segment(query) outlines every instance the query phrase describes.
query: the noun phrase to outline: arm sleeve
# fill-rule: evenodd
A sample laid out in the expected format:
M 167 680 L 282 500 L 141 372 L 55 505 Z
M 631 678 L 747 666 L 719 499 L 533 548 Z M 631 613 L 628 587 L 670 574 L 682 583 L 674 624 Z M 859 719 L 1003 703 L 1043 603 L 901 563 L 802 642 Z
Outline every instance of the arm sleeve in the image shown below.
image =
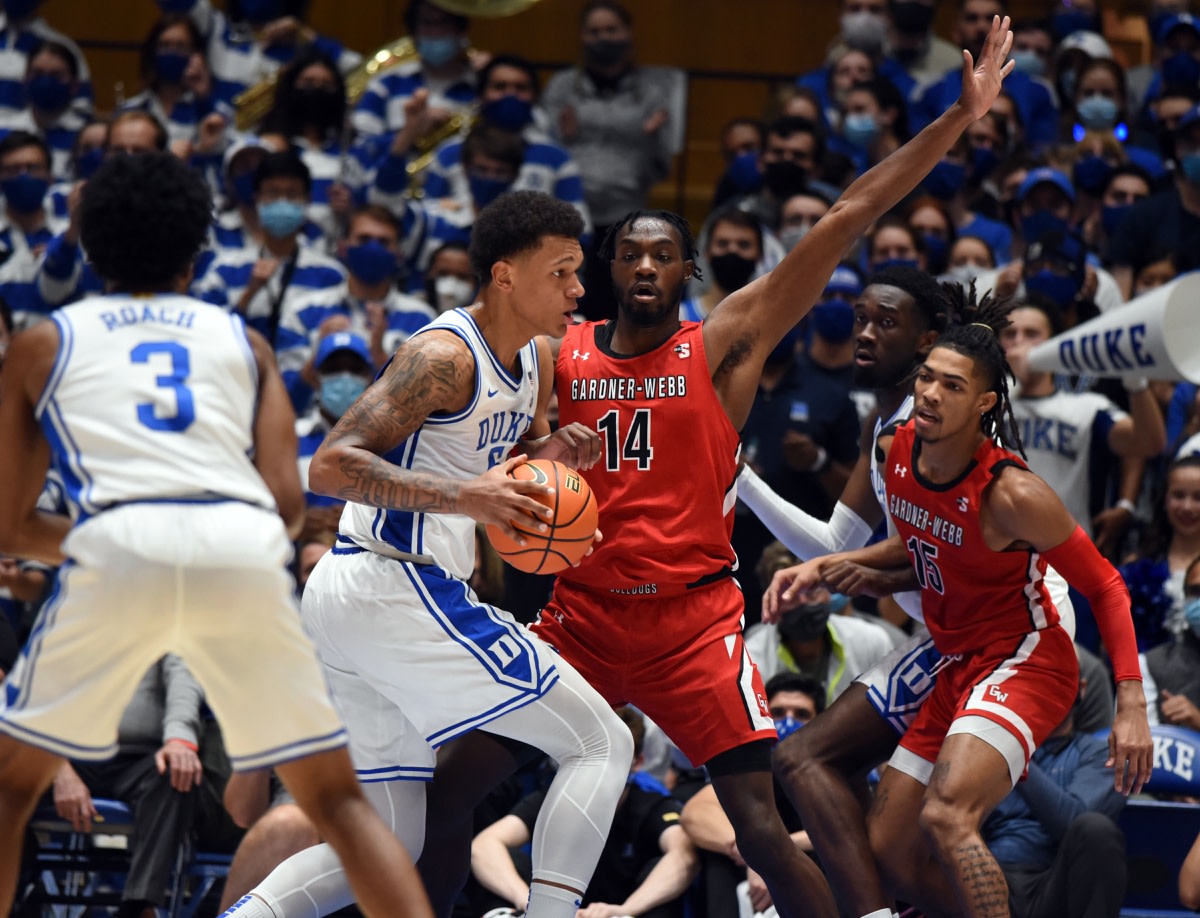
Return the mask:
M 1130 609 L 1129 593 L 1118 572 L 1099 553 L 1081 527 L 1077 526 L 1071 536 L 1061 544 L 1043 553 L 1045 560 L 1087 598 L 1112 662 L 1116 681 L 1142 680 L 1136 640 Z
M 772 533 L 791 551 L 803 560 L 865 546 L 872 533 L 871 528 L 848 506 L 838 502 L 828 523 L 818 520 L 786 501 L 777 494 L 747 465 L 738 477 L 738 495 Z

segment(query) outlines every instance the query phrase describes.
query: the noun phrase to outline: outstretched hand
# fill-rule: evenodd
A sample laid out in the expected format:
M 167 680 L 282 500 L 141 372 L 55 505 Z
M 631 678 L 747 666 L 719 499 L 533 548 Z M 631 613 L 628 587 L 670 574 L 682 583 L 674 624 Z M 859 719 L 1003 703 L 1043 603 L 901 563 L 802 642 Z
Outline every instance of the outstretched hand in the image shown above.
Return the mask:
M 1012 71 L 1015 62 L 1008 60 L 1013 40 L 1009 17 L 995 16 L 989 33 L 981 49 L 979 62 L 974 61 L 970 52 L 963 49 L 963 73 L 960 103 L 977 120 L 987 113 L 1000 92 L 1003 79 Z

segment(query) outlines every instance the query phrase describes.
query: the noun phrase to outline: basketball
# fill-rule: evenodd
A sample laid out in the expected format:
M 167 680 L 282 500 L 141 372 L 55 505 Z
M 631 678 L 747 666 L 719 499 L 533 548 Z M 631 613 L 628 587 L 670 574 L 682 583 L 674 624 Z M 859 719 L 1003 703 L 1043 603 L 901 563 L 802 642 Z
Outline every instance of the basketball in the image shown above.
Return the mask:
M 532 480 L 555 489 L 553 494 L 534 498 L 552 509 L 552 516 L 544 522 L 550 527 L 544 532 L 535 531 L 536 522 L 513 521 L 514 527 L 519 530 L 527 543 L 522 547 L 493 525 L 486 526 L 489 541 L 504 560 L 518 570 L 538 574 L 554 574 L 579 561 L 591 546 L 598 522 L 597 502 L 585 480 L 574 470 L 560 462 L 535 459 L 514 467 L 509 473 L 510 477 L 519 480 Z

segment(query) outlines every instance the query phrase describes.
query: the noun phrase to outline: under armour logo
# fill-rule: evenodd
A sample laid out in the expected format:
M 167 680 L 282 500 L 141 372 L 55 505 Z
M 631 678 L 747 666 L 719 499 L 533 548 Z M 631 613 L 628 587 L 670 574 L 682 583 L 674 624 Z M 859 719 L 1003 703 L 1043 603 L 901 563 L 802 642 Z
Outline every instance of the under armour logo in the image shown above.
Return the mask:
M 673 350 L 682 359 L 690 358 L 690 342 L 684 342 L 675 346 Z
M 988 686 L 988 695 L 996 699 L 1001 703 L 1005 703 L 1007 699 L 1007 693 L 1001 691 L 999 687 L 995 685 Z
M 897 463 L 895 467 L 895 474 L 899 475 L 902 479 L 906 476 L 907 472 L 907 468 Z
M 555 611 L 557 612 L 552 613 L 554 619 L 560 624 L 564 621 L 564 613 L 560 611 Z
M 577 349 L 574 349 L 573 352 L 572 359 L 581 359 L 586 361 L 590 356 L 590 352 L 581 352 Z
M 964 496 L 957 498 L 957 506 L 959 511 L 963 512 L 967 512 L 969 508 L 969 501 L 967 497 Z

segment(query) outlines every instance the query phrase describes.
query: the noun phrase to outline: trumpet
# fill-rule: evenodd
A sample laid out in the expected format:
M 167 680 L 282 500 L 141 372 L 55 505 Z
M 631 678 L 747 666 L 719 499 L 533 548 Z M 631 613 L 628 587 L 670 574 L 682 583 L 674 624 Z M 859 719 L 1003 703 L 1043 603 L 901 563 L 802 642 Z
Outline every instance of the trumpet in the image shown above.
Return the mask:
M 456 136 L 468 134 L 479 121 L 478 107 L 474 107 L 470 111 L 453 113 L 444 123 L 416 141 L 415 146 L 416 155 L 411 158 L 406 165 L 406 170 L 410 178 L 410 195 L 417 189 L 412 183 L 418 180 L 421 173 L 431 165 L 437 150 L 444 142 Z

